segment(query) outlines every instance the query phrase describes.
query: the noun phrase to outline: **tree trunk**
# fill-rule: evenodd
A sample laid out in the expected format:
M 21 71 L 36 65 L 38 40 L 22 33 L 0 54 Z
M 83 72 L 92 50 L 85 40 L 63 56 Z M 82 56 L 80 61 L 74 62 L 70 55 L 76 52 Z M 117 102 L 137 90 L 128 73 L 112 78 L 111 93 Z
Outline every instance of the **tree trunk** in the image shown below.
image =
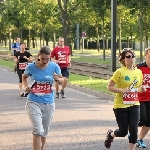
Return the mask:
M 11 31 L 9 31 L 9 49 L 11 52 Z
M 142 51 L 143 53 L 143 47 L 142 43 L 143 39 L 143 28 L 142 15 L 142 11 L 143 10 L 139 9 L 139 16 L 138 14 L 139 19 L 139 23 L 140 35 L 140 59 L 141 63 L 143 60 L 143 56 Z
M 100 51 L 100 47 L 99 38 L 99 29 L 97 23 L 96 25 L 96 30 L 97 42 L 97 47 L 98 53 Z
M 71 40 L 70 37 L 71 39 L 70 30 L 70 18 L 67 10 L 67 6 L 68 0 L 64 0 L 63 3 L 64 3 L 63 7 L 62 4 L 61 0 L 58 0 L 58 4 L 62 14 L 61 18 L 61 22 L 63 27 L 63 34 L 64 40 L 64 44 L 69 46 L 71 50 Z
M 127 48 L 129 48 L 129 37 L 127 37 Z
M 104 16 L 103 19 L 103 30 L 102 28 L 103 32 L 102 30 L 103 34 L 103 59 L 105 62 L 105 43 L 104 30 Z
M 35 48 L 35 41 L 33 36 L 32 39 L 32 47 Z
M 121 53 L 122 46 L 121 41 L 121 16 L 119 19 L 119 53 Z

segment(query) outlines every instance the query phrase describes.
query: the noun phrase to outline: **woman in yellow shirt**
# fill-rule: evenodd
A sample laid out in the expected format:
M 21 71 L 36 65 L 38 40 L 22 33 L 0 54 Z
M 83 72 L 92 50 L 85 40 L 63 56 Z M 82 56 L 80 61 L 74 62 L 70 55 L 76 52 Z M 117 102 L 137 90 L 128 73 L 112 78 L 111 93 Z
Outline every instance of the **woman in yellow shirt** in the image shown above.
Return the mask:
M 139 106 L 138 95 L 138 91 L 144 91 L 144 87 L 142 87 L 142 72 L 138 69 L 135 66 L 135 53 L 131 50 L 126 49 L 121 52 L 119 56 L 119 60 L 122 65 L 122 67 L 116 70 L 108 84 L 108 90 L 112 92 L 116 93 L 116 95 L 114 101 L 114 112 L 119 129 L 113 130 L 115 131 L 109 130 L 108 130 L 106 138 L 104 143 L 105 147 L 109 149 L 114 138 L 115 137 L 125 137 L 128 133 L 128 129 L 130 134 L 129 141 L 129 150 L 135 150 L 135 145 L 137 141 L 138 124 L 139 120 Z

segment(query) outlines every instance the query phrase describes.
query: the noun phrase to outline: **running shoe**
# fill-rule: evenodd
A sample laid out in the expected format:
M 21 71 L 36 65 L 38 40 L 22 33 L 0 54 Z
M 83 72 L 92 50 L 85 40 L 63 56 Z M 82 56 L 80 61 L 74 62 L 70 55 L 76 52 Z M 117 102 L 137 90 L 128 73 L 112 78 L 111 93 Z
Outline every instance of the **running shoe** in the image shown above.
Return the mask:
M 24 97 L 24 93 L 23 93 L 19 96 Z
M 140 148 L 146 148 L 146 145 L 142 139 L 141 140 L 137 140 L 136 146 Z
M 56 93 L 56 98 L 59 98 L 59 93 Z
M 62 98 L 65 98 L 65 95 L 63 90 L 62 89 L 60 93 Z
M 113 132 L 110 128 L 107 133 L 106 140 L 105 138 L 104 146 L 109 149 L 111 147 L 111 143 L 112 143 L 114 138 L 111 136 L 112 131 Z
M 27 92 L 25 92 L 24 95 L 24 97 L 27 97 L 29 93 Z

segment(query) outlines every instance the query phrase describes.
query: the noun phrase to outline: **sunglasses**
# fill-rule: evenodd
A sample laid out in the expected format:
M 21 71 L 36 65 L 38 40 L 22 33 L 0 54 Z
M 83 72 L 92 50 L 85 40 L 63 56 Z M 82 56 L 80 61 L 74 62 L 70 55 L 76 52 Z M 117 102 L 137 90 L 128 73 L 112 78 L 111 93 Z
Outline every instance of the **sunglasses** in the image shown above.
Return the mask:
M 63 42 L 65 41 L 61 41 L 59 42 Z
M 129 56 L 125 56 L 125 58 L 135 58 L 135 55 L 127 55 Z

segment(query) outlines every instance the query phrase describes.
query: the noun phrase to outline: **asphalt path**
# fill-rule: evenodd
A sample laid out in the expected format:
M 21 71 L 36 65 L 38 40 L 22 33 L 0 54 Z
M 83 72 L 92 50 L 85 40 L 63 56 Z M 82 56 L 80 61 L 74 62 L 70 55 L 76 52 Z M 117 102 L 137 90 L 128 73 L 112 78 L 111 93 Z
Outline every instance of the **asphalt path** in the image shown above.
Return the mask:
M 55 100 L 56 108 L 53 120 L 51 126 L 51 130 L 47 138 L 47 142 L 44 150 L 105 150 L 104 141 L 108 128 L 113 130 L 117 128 L 117 126 L 113 112 L 113 101 L 107 100 L 102 100 L 101 98 L 70 88 L 66 88 L 65 92 L 66 98 L 64 99 L 60 98 Z M 29 119 L 26 113 L 25 106 L 26 98 L 20 98 L 17 93 L 18 85 L 18 76 L 12 72 L 4 68 L 0 68 L 0 150 L 32 150 L 32 127 Z M 115 138 L 115 139 L 110 150 L 128 150 L 128 141 L 127 136 L 123 138 Z M 149 134 L 145 137 L 145 141 L 147 144 L 147 150 L 150 150 L 150 135 Z M 136 148 L 137 150 L 140 148 Z

